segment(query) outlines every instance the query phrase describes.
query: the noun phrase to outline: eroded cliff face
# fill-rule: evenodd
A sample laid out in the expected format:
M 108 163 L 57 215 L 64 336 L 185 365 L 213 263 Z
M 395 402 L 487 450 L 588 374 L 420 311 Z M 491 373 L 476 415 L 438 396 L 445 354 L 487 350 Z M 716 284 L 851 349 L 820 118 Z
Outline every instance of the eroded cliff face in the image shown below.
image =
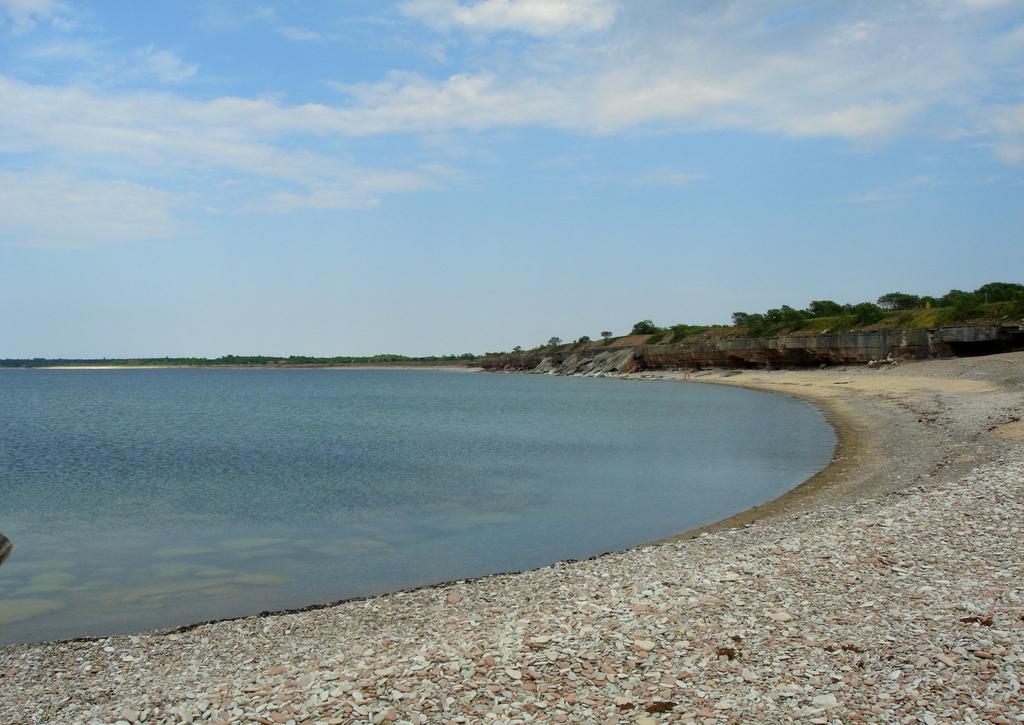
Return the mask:
M 768 338 L 712 336 L 698 336 L 676 344 L 646 345 L 609 349 L 591 345 L 576 349 L 558 349 L 545 352 L 493 357 L 479 361 L 482 368 L 493 371 L 520 371 L 564 375 L 612 375 L 659 368 L 702 368 L 803 367 L 846 364 L 863 364 L 880 361 L 906 360 L 996 353 L 1024 347 L 1024 324 L 1010 324 L 953 326 L 929 330 L 920 329 L 781 336 Z

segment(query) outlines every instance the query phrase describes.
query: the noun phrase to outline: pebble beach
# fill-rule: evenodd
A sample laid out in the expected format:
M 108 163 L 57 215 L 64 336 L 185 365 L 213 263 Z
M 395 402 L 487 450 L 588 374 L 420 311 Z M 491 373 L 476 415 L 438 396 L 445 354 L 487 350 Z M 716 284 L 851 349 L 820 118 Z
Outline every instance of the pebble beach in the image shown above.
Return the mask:
M 830 469 L 773 503 L 671 541 L 521 573 L 498 575 L 294 612 L 204 624 L 170 632 L 153 632 L 91 640 L 10 646 L 0 649 L 0 723 L 278 723 L 575 722 L 612 723 L 867 722 L 1024 722 L 1024 352 L 987 357 L 910 363 L 883 370 L 842 369 L 790 372 L 707 373 L 692 380 L 785 392 L 813 400 L 826 410 L 840 434 L 840 446 Z

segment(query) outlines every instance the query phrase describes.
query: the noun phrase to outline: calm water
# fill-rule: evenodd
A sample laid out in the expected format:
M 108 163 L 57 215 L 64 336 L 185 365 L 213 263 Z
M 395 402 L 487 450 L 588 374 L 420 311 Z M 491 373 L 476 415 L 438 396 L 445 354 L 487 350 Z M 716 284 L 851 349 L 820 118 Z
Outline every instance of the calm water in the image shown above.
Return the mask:
M 501 571 L 516 570 L 635 545 L 706 523 L 775 497 L 828 464 L 835 439 L 831 429 L 813 406 L 781 396 L 705 385 L 423 371 L 319 370 L 194 370 L 86 371 L 0 370 L 0 528 L 17 547 L 0 572 L 0 643 L 131 631 L 298 606 Z

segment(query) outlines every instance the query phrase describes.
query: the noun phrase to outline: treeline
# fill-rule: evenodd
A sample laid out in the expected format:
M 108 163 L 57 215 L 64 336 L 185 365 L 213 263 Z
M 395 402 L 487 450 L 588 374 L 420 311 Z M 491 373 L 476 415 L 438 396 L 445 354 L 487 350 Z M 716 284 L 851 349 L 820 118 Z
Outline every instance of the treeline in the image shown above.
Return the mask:
M 759 313 L 736 312 L 732 314 L 731 325 L 693 325 L 684 323 L 661 327 L 649 319 L 636 322 L 628 334 L 648 336 L 647 343 L 673 344 L 691 336 L 714 330 L 732 329 L 739 333 L 758 337 L 802 330 L 818 331 L 841 330 L 877 326 L 894 329 L 901 327 L 933 327 L 980 319 L 1024 319 L 1024 284 L 993 281 L 972 291 L 954 289 L 941 296 L 918 295 L 901 292 L 886 293 L 873 302 L 848 303 L 843 304 L 830 300 L 813 300 L 802 310 L 785 305 Z M 548 349 L 563 346 L 563 340 L 553 337 L 533 350 Z M 607 345 L 616 337 L 609 330 L 599 333 Z M 591 337 L 583 336 L 571 343 L 574 348 L 590 342 Z M 521 352 L 523 348 L 517 347 L 512 352 Z
M 21 359 L 0 359 L 0 367 L 104 366 L 127 367 L 153 367 L 176 366 L 204 367 L 269 366 L 324 366 L 356 364 L 405 363 L 451 363 L 475 360 L 477 356 L 469 352 L 457 355 L 415 357 L 396 354 L 381 354 L 370 356 L 342 356 L 326 357 L 304 356 L 250 356 L 228 355 L 217 358 L 185 357 L 97 359 L 53 359 L 43 358 Z
M 873 303 L 840 304 L 830 300 L 812 300 L 805 309 L 796 309 L 785 305 L 759 313 L 734 312 L 732 316 L 733 327 L 746 328 L 753 335 L 773 334 L 785 330 L 800 330 L 812 321 L 827 320 L 841 326 L 865 327 L 887 320 L 896 324 L 912 323 L 919 312 L 935 311 L 921 321 L 935 326 L 985 317 L 992 318 L 1007 317 L 1024 318 L 1024 285 L 1014 283 L 994 282 L 983 285 L 972 292 L 954 289 L 941 296 L 922 296 L 901 292 L 890 292 L 881 296 Z

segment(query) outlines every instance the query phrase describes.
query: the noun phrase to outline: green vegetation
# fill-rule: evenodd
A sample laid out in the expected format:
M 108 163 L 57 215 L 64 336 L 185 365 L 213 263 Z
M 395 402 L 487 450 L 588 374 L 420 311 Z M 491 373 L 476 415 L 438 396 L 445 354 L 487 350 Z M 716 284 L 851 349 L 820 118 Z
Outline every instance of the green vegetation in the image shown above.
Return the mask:
M 712 328 L 711 326 L 696 325 L 680 324 L 670 326 L 669 330 L 672 332 L 672 336 L 668 341 L 670 344 L 678 342 L 687 337 L 703 333 Z
M 898 310 L 910 310 L 920 307 L 922 298 L 916 295 L 896 292 L 892 292 L 883 295 L 878 298 L 877 303 L 880 308 L 887 311 Z
M 632 328 L 631 335 L 652 335 L 663 332 L 664 330 L 656 326 L 650 319 L 637 322 Z
M 921 296 L 900 292 L 892 292 L 881 295 L 875 303 L 840 304 L 830 300 L 814 300 L 802 311 L 786 306 L 769 310 L 762 314 L 734 313 L 732 317 L 733 325 L 752 335 L 761 336 L 800 331 L 819 332 L 860 328 L 881 329 L 916 328 L 929 328 L 972 320 L 1024 319 L 1024 284 L 995 282 L 987 284 L 971 292 L 955 289 L 940 297 Z
M 697 335 L 708 334 L 734 334 L 761 337 L 800 332 L 814 334 L 862 329 L 866 331 L 909 328 L 933 328 L 970 321 L 1024 320 L 1024 284 L 1001 282 L 987 283 L 972 292 L 954 289 L 939 297 L 922 296 L 901 292 L 891 292 L 881 295 L 875 302 L 839 303 L 832 300 L 812 300 L 803 310 L 784 305 L 759 313 L 736 312 L 732 314 L 732 325 L 715 326 L 682 324 L 660 327 L 650 319 L 640 320 L 633 325 L 629 335 L 646 335 L 645 344 L 675 344 Z M 600 333 L 605 345 L 610 345 L 615 335 L 607 330 Z M 582 336 L 573 343 L 573 349 L 591 340 L 588 336 Z M 550 338 L 548 348 L 561 345 L 560 338 Z
M 813 300 L 802 310 L 785 305 L 759 313 L 735 312 L 732 316 L 732 329 L 737 333 L 760 337 L 797 332 L 820 333 L 861 329 L 931 328 L 973 320 L 1024 320 L 1024 284 L 996 282 L 984 285 L 971 292 L 955 289 L 939 297 L 921 296 L 900 292 L 890 292 L 879 297 L 876 302 L 866 302 L 842 304 L 831 300 Z M 631 334 L 648 334 L 647 344 L 673 344 L 715 328 L 709 326 L 678 324 L 665 328 L 659 327 L 650 320 L 642 320 L 634 325 Z

